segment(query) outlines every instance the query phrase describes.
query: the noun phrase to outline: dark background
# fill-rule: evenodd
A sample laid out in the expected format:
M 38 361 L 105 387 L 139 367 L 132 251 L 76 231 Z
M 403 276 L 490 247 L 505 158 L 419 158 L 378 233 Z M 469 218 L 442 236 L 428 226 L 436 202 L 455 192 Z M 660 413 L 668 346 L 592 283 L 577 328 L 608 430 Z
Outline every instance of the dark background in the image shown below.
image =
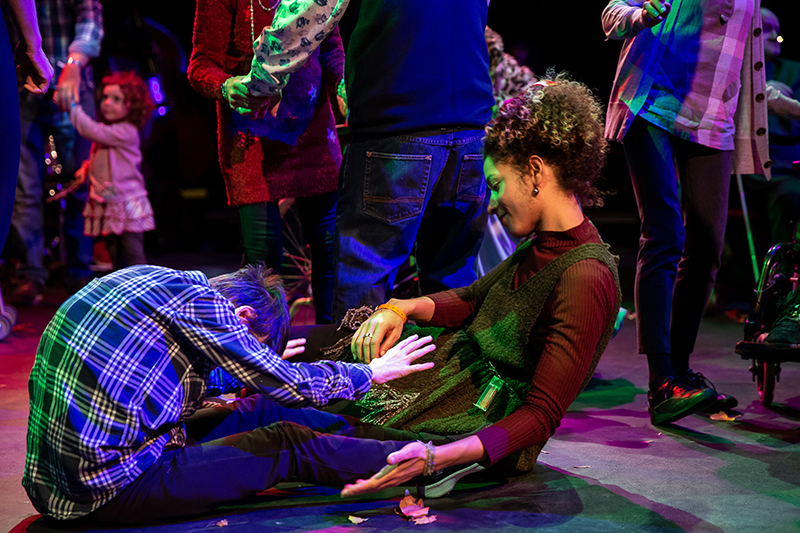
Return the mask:
M 224 187 L 217 163 L 214 104 L 194 93 L 186 81 L 185 65 L 190 54 L 195 2 L 186 0 L 140 0 L 136 2 L 104 1 L 106 34 L 102 57 L 95 63 L 99 74 L 109 67 L 153 69 L 162 76 L 168 98 L 168 113 L 152 123 L 145 145 L 145 171 L 157 221 L 157 230 L 147 237 L 148 254 L 193 250 L 238 253 L 239 230 L 236 210 L 227 206 Z M 551 67 L 558 71 L 566 70 L 593 89 L 603 103 L 608 100 L 621 42 L 606 41 L 601 28 L 600 15 L 607 2 L 603 0 L 584 0 L 573 2 L 493 0 L 489 10 L 489 25 L 503 36 L 507 50 L 539 74 Z M 638 235 L 638 218 L 627 172 L 619 145 L 612 145 L 602 187 L 609 192 L 605 208 L 591 213 L 605 237 L 613 246 L 636 247 Z M 764 0 L 763 5 L 772 9 L 789 29 L 794 2 Z M 783 57 L 800 59 L 800 40 L 784 35 Z

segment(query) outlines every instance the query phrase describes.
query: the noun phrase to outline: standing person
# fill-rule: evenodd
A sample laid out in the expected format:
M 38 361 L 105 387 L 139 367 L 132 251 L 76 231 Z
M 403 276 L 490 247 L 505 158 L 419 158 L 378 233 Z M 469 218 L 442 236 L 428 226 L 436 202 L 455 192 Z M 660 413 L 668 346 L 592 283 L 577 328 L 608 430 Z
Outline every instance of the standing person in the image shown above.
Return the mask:
M 488 4 L 478 0 L 431 3 L 418 0 L 397 4 L 357 1 L 345 12 L 351 1 L 300 0 L 281 4 L 272 25 L 265 28 L 254 45 L 255 53 L 250 72 L 230 97 L 240 113 L 273 114 L 280 108 L 281 92 L 291 73 L 297 70 L 346 13 L 350 14 L 341 31 L 347 43 L 346 79 L 352 140 L 340 173 L 340 205 L 337 209 L 336 272 L 333 318 L 337 323 L 350 307 L 381 304 L 391 290 L 397 271 L 415 247 L 422 291 L 427 292 L 462 285 L 474 279 L 473 264 L 483 235 L 487 201 L 482 173 L 482 127 L 488 122 L 494 101 L 489 73 L 488 51 L 484 39 Z M 426 23 L 434 17 L 436 25 Z
M 351 139 L 340 174 L 340 203 L 336 216 L 336 284 L 332 317 L 338 322 L 349 308 L 382 304 L 390 295 L 397 271 L 413 252 L 416 258 L 421 291 L 425 294 L 467 285 L 475 279 L 473 267 L 486 225 L 488 197 L 482 170 L 483 127 L 489 121 L 494 100 L 484 33 L 489 5 L 483 0 L 430 2 L 419 0 L 400 2 L 352 0 L 340 24 L 347 60 L 345 65 Z
M 0 29 L 0 99 L 3 103 L 0 107 L 0 124 L 4 124 L 0 131 L 0 160 L 4 161 L 0 168 L 0 250 L 4 245 L 11 220 L 19 164 L 20 148 L 20 130 L 17 126 L 20 122 L 17 87 L 17 77 L 14 66 L 14 58 L 5 23 Z M 10 0 L 9 6 L 23 41 L 19 43 L 21 52 L 20 61 L 20 80 L 27 91 L 37 94 L 46 94 L 54 72 L 42 48 L 42 40 L 36 16 L 36 8 L 33 0 Z
M 147 262 L 144 251 L 144 232 L 155 229 L 153 212 L 140 168 L 142 159 L 140 130 L 148 123 L 154 108 L 144 81 L 132 71 L 111 74 L 102 79 L 102 95 L 99 107 L 102 121 L 94 121 L 76 101 L 71 104 L 70 119 L 77 131 L 83 138 L 93 141 L 91 156 L 76 173 L 76 179 L 73 186 L 63 192 L 69 192 L 86 181 L 89 185 L 89 196 L 83 212 L 85 219 L 84 235 L 105 239 L 114 269 Z
M 43 95 L 21 91 L 19 97 L 22 127 L 21 153 L 12 226 L 23 255 L 23 263 L 17 272 L 16 287 L 8 299 L 19 304 L 32 304 L 40 301 L 48 273 L 43 263 L 44 242 L 43 219 L 43 190 L 45 139 L 53 135 L 63 178 L 69 178 L 77 168 L 76 162 L 88 158 L 90 143 L 80 138 L 70 122 L 67 112 L 72 102 L 79 102 L 87 109 L 93 110 L 93 75 L 89 60 L 99 55 L 103 36 L 102 7 L 99 0 L 44 0 L 36 3 L 43 50 L 54 64 L 56 85 Z M 83 220 L 81 213 L 85 201 L 86 191 L 82 190 L 72 198 L 68 198 L 65 216 L 65 243 L 68 277 L 66 282 L 68 290 L 73 291 L 94 275 L 88 266 L 92 259 L 93 242 L 83 235 Z
M 717 411 L 737 406 L 735 398 L 716 392 L 702 374 L 691 371 L 689 364 L 701 320 L 721 260 L 731 172 L 769 173 L 766 139 L 766 108 L 759 3 L 748 0 L 676 0 L 672 4 L 659 0 L 611 0 L 601 15 L 605 34 L 611 39 L 625 39 L 609 104 L 605 134 L 607 139 L 622 142 L 642 222 L 635 288 L 639 352 L 647 355 L 649 370 L 648 410 L 653 424 L 666 424 L 703 409 Z
M 380 469 L 386 455 L 399 447 L 418 435 L 346 423 L 341 417 L 279 407 L 323 406 L 332 398 L 359 399 L 372 385 L 432 367 L 432 363 L 410 364 L 433 348 L 429 338 L 411 339 L 370 365 L 323 362 L 311 364 L 291 363 L 276 354 L 286 346 L 289 318 L 281 281 L 262 266 L 248 266 L 236 272 L 208 279 L 200 272 L 187 272 L 141 264 L 96 279 L 64 303 L 44 331 L 29 380 L 30 404 L 24 486 L 35 508 L 47 518 L 75 526 L 77 518 L 100 523 L 128 523 L 184 517 L 251 496 L 295 475 L 303 481 L 342 485 Z M 206 430 L 186 423 L 203 403 L 211 371 L 218 366 L 263 396 L 238 405 Z M 342 434 L 326 437 L 318 433 L 338 431 Z M 286 358 L 297 347 L 289 343 Z M 351 438 L 374 437 L 387 442 Z
M 344 53 L 338 31 L 333 31 L 293 76 L 283 92 L 283 101 L 276 117 L 267 116 L 254 121 L 236 112 L 233 97 L 241 88 L 242 77 L 248 72 L 253 56 L 254 31 L 271 25 L 279 0 L 202 0 L 197 3 L 192 54 L 188 71 L 189 80 L 199 93 L 217 102 L 219 159 L 230 205 L 238 208 L 244 244 L 244 262 L 249 265 L 262 261 L 276 271 L 280 271 L 283 255 L 283 235 L 279 200 L 295 198 L 305 240 L 311 246 L 312 269 L 312 286 L 317 324 L 330 323 L 334 284 L 333 239 L 335 224 L 335 211 L 341 153 L 329 96 L 335 93 L 344 71 Z

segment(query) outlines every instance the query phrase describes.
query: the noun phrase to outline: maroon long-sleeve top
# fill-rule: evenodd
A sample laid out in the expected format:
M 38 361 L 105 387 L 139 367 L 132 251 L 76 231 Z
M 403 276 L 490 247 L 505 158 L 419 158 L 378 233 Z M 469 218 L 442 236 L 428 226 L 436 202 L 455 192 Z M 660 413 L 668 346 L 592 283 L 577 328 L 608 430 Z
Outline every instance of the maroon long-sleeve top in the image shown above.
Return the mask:
M 542 351 L 528 394 L 523 403 L 515 412 L 477 433 L 488 454 L 492 464 L 512 453 L 548 439 L 554 432 L 582 385 L 597 346 L 611 318 L 618 311 L 617 288 L 611 271 L 597 260 L 583 260 L 569 267 L 563 274 L 544 307 L 531 332 L 532 345 Z M 602 242 L 595 228 L 585 217 L 583 224 L 564 232 L 551 231 L 541 232 L 536 236 L 527 256 L 519 266 L 514 277 L 514 288 L 518 287 L 556 257 L 582 244 Z M 466 288 L 444 291 L 430 296 L 435 304 L 435 311 L 428 325 L 450 327 L 464 324 L 477 312 L 489 290 L 503 275 L 510 262 L 506 262 L 496 269 Z
M 217 101 L 219 161 L 225 182 L 230 206 L 238 206 L 295 197 L 305 197 L 335 191 L 338 186 L 338 172 L 341 156 L 329 95 L 334 94 L 344 72 L 344 52 L 338 30 L 332 33 L 310 57 L 304 66 L 292 75 L 283 95 L 277 117 L 253 121 L 232 111 L 222 97 L 221 86 L 229 77 L 248 74 L 253 56 L 253 35 L 272 23 L 274 11 L 265 11 L 258 0 L 198 0 L 194 25 L 193 48 L 188 70 L 189 80 L 195 90 L 206 97 Z

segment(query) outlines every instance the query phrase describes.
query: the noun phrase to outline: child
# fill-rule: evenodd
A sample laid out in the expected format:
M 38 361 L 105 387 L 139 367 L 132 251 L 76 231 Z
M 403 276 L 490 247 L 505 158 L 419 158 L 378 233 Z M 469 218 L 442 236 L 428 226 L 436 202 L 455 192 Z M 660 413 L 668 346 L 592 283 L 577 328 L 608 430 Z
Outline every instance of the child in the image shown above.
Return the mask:
M 144 126 L 152 113 L 153 105 L 143 80 L 133 72 L 118 72 L 102 78 L 102 97 L 98 108 L 103 122 L 97 122 L 87 115 L 79 104 L 73 103 L 70 110 L 70 118 L 79 135 L 93 141 L 90 157 L 76 173 L 76 186 L 89 178 L 89 198 L 83 212 L 85 218 L 84 235 L 96 237 L 104 237 L 115 269 L 120 268 L 120 252 L 127 266 L 145 263 L 143 232 L 155 229 L 154 216 L 140 168 L 142 157 L 138 130 Z

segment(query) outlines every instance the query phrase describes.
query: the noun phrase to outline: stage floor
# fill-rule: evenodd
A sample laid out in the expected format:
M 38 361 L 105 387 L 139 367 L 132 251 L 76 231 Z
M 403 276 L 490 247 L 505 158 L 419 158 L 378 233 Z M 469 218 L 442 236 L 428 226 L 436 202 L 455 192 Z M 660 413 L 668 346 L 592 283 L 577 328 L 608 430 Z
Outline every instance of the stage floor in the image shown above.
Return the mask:
M 422 526 L 411 526 L 392 511 L 404 493 L 402 487 L 359 499 L 342 500 L 335 489 L 290 483 L 279 485 L 281 489 L 216 514 L 193 520 L 118 531 L 181 532 L 221 528 L 225 531 L 327 531 L 406 531 L 410 526 L 433 531 L 519 531 L 537 528 L 548 531 L 795 531 L 800 529 L 800 365 L 785 363 L 772 409 L 762 407 L 746 361 L 734 354 L 734 346 L 742 337 L 742 326 L 726 317 L 704 320 L 691 366 L 713 380 L 719 390 L 737 397 L 740 403 L 734 421 L 714 421 L 705 416 L 690 416 L 669 427 L 652 427 L 646 411 L 646 359 L 636 353 L 635 323 L 627 319 L 621 333 L 612 340 L 587 390 L 578 398 L 542 454 L 537 468 L 531 474 L 507 480 L 480 480 L 463 482 L 446 498 L 425 501 L 437 522 Z M 49 292 L 43 305 L 20 309 L 19 328 L 0 347 L 0 531 L 51 532 L 37 517 L 20 484 L 24 464 L 27 405 L 26 383 L 40 333 L 59 303 L 59 294 Z M 356 526 L 349 521 L 350 515 L 370 519 Z

